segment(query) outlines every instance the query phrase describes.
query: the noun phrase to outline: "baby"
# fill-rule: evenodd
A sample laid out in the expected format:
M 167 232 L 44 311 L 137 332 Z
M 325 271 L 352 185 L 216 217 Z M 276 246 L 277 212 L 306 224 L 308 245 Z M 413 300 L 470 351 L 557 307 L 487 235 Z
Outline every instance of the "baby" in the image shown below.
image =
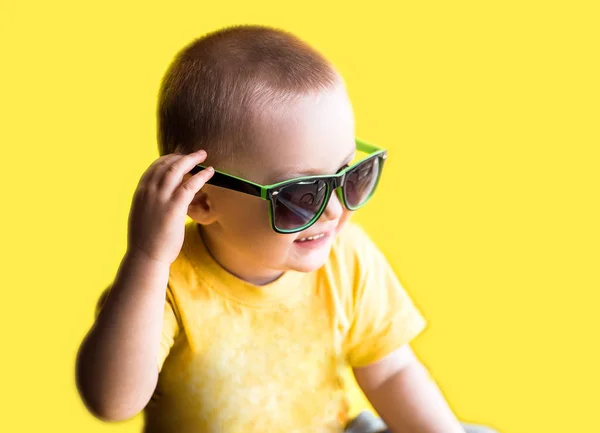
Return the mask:
M 144 411 L 146 433 L 187 432 L 372 432 L 449 433 L 465 431 L 408 344 L 426 325 L 385 258 L 359 225 L 349 222 L 351 214 L 369 201 L 379 183 L 388 152 L 355 137 L 353 112 L 343 81 L 331 63 L 311 47 L 288 32 L 260 26 L 238 26 L 214 32 L 190 43 L 178 54 L 165 75 L 159 95 L 158 138 L 161 156 L 144 172 L 134 195 L 129 217 L 127 249 L 116 276 L 98 304 L 96 321 L 80 347 L 77 362 L 77 384 L 84 403 L 95 416 L 106 421 L 124 420 Z M 344 375 L 348 366 L 381 419 L 364 414 L 351 421 L 344 387 Z

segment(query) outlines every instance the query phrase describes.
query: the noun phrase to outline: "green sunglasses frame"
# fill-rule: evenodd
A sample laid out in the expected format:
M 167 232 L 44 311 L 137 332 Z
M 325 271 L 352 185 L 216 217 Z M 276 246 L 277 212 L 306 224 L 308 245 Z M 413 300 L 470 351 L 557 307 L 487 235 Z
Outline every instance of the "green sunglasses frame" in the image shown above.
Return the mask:
M 272 229 L 278 233 L 287 234 L 300 232 L 313 225 L 320 217 L 326 208 L 332 193 L 335 190 L 340 200 L 348 210 L 354 211 L 365 205 L 371 198 L 378 185 L 387 155 L 387 150 L 378 147 L 357 138 L 355 140 L 357 150 L 369 154 L 353 164 L 342 169 L 334 175 L 316 175 L 299 177 L 268 185 L 263 185 L 216 170 L 207 183 L 216 186 L 240 192 L 270 201 L 269 213 Z M 303 226 L 292 229 L 281 229 L 276 226 L 274 213 L 277 197 L 281 189 L 291 184 L 314 181 L 315 180 L 323 180 L 327 186 L 326 194 L 321 207 L 312 219 Z M 349 205 L 342 187 L 345 181 L 347 173 L 373 158 L 379 158 L 379 168 L 378 175 L 370 195 L 357 208 Z M 207 167 L 202 165 L 196 165 L 189 173 L 194 175 Z

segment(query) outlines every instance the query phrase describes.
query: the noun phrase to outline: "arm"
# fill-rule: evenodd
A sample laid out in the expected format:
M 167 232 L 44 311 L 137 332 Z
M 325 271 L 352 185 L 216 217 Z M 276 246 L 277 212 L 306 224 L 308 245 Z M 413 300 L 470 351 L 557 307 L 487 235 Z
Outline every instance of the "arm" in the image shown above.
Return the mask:
M 186 179 L 189 171 L 207 156 L 203 151 L 186 155 L 174 154 L 165 155 L 157 159 L 144 173 L 135 192 L 129 218 L 127 251 L 119 269 L 112 288 L 94 325 L 80 347 L 76 365 L 76 379 L 80 395 L 90 411 L 100 418 L 106 420 L 124 420 L 137 414 L 146 406 L 154 391 L 158 378 L 159 352 L 166 300 L 166 290 L 171 266 L 181 251 L 185 233 L 185 217 L 190 204 L 195 195 L 215 171 L 204 170 Z
M 449 407 L 436 384 L 429 378 L 426 369 L 416 357 L 408 343 L 381 360 L 363 367 L 353 369 L 357 382 L 372 405 L 393 433 L 460 433 L 464 432 L 459 422 Z
M 94 325 L 82 343 L 78 354 L 76 372 L 76 380 L 81 397 L 90 411 L 101 419 L 114 421 L 127 419 L 139 413 L 147 404 L 155 388 L 158 377 L 157 362 L 163 319 L 166 289 L 169 273 L 169 267 L 141 255 L 125 255 L 111 290 L 101 311 Z

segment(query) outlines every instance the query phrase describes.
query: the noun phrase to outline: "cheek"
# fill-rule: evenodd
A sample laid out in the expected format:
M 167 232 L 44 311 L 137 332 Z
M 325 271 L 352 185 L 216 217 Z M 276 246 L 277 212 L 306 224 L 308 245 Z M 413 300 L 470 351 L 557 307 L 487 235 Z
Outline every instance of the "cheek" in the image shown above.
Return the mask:
M 343 208 L 342 214 L 338 222 L 337 231 L 338 232 L 342 230 L 345 225 L 350 219 L 353 214 L 353 212 Z
M 228 201 L 226 209 L 223 207 L 221 222 L 228 235 L 230 242 L 234 243 L 238 249 L 244 251 L 244 255 L 251 259 L 256 263 L 279 263 L 287 257 L 297 235 L 286 235 L 275 232 L 271 227 L 269 211 L 270 202 L 249 196 L 247 197 L 238 197 L 234 200 Z
M 238 226 L 239 230 L 236 235 L 236 243 L 239 249 L 248 260 L 254 263 L 258 266 L 273 267 L 279 267 L 280 264 L 286 261 L 293 246 L 294 235 L 285 235 L 277 233 L 271 228 L 267 213 L 265 216 L 266 220 L 249 218 L 242 226 Z
M 223 211 L 221 221 L 228 232 L 233 234 L 237 239 L 244 239 L 255 244 L 263 238 L 276 233 L 271 229 L 269 215 L 269 202 L 250 196 L 240 196 L 233 200 L 228 201 L 227 206 Z
M 265 263 L 277 263 L 286 257 L 296 236 L 280 234 L 274 231 L 271 226 L 269 211 L 269 203 L 265 201 L 259 201 L 259 203 L 248 206 L 241 210 L 240 216 L 240 220 L 236 223 L 238 236 L 241 248 L 243 248 L 249 256 L 254 257 L 258 262 Z

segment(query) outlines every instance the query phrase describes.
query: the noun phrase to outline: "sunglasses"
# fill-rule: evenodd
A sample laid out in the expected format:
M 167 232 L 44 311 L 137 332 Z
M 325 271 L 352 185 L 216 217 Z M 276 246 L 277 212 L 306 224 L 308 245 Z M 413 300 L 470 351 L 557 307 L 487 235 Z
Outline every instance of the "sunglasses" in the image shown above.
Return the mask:
M 335 175 L 320 175 L 306 176 L 295 178 L 269 185 L 262 185 L 216 170 L 211 178 L 207 183 L 213 185 L 255 196 L 270 202 L 269 210 L 271 225 L 276 232 L 285 234 L 296 233 L 304 230 L 313 225 L 323 213 L 334 190 L 347 210 L 354 211 L 363 206 L 372 196 L 378 184 L 387 154 L 387 150 L 376 147 L 356 138 L 355 142 L 357 151 L 368 153 L 367 156 L 352 164 L 342 168 Z M 207 167 L 198 164 L 189 172 L 194 175 Z

